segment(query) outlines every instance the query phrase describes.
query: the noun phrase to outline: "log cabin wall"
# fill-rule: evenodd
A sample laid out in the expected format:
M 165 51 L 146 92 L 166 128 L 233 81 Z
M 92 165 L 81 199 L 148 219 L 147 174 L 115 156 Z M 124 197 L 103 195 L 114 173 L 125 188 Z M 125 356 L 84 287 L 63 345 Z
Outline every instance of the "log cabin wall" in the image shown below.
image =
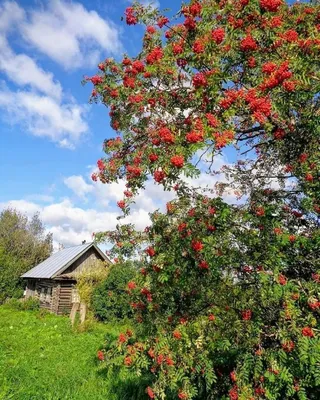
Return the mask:
M 67 280 L 63 281 L 58 281 L 57 284 L 57 290 L 55 300 L 55 310 L 54 312 L 60 315 L 65 314 L 70 314 L 72 307 L 72 293 L 74 286 L 75 288 L 76 281 L 72 280 Z
M 44 308 L 50 311 L 52 311 L 53 296 L 55 291 L 54 291 L 56 284 L 54 281 L 47 279 L 38 279 L 36 280 L 35 281 L 35 287 L 33 297 L 35 297 L 39 299 L 40 303 L 40 308 Z
M 98 252 L 92 247 L 69 267 L 63 272 L 63 274 L 76 273 L 82 272 L 83 270 L 92 268 L 96 266 L 100 261 L 104 261 L 104 260 Z
M 25 298 L 34 297 L 39 299 L 41 308 L 44 308 L 56 314 L 69 314 L 72 308 L 72 303 L 77 298 L 75 289 L 76 281 L 74 275 L 80 272 L 94 268 L 102 261 L 106 259 L 93 247 L 88 249 L 85 253 L 74 262 L 65 270 L 59 275 L 52 279 L 42 278 L 28 278 L 26 281 L 26 287 Z M 71 274 L 68 276 L 64 275 Z
M 32 297 L 37 298 L 40 302 L 40 308 L 44 308 L 54 313 L 59 314 L 69 314 L 71 310 L 72 306 L 72 291 L 77 281 L 71 280 L 65 280 L 61 281 L 46 279 L 29 279 L 27 282 L 26 294 L 26 298 Z
M 58 314 L 59 306 L 60 288 L 60 286 L 58 282 L 54 282 L 54 284 L 52 296 L 52 301 L 51 310 L 53 313 Z

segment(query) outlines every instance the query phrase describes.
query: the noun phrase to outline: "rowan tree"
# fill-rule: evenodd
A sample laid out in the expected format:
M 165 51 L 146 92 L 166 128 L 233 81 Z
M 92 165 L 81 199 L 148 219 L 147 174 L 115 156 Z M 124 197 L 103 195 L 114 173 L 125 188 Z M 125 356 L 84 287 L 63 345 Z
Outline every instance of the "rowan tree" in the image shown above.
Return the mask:
M 176 199 L 167 204 L 166 213 L 156 211 L 150 215 L 151 225 L 142 232 L 135 232 L 133 226 L 119 225 L 116 231 L 97 234 L 97 239 L 115 241 L 114 253 L 120 258 L 139 254 L 143 267 L 139 278 L 128 287 L 137 321 L 136 333 L 122 333 L 116 343 L 108 343 L 105 360 L 108 366 L 123 365 L 151 379 L 145 393 L 152 399 L 178 398 L 183 399 L 319 399 L 320 369 L 319 314 L 320 252 L 319 218 L 320 208 L 319 149 L 320 127 L 320 7 L 315 3 L 288 4 L 281 0 L 199 0 L 183 5 L 174 17 L 169 18 L 158 10 L 135 4 L 124 12 L 127 24 L 145 26 L 141 52 L 135 57 L 126 56 L 119 62 L 109 58 L 99 64 L 99 74 L 86 79 L 93 83 L 92 101 L 100 101 L 110 109 L 111 125 L 117 136 L 104 142 L 105 157 L 98 161 L 98 172 L 91 177 L 104 183 L 126 181 L 125 197 L 117 203 L 125 215 L 130 212 L 130 204 L 149 178 L 167 190 L 176 190 Z M 185 180 L 206 173 L 216 183 L 206 189 L 193 187 Z M 215 169 L 216 159 L 230 150 L 235 160 L 224 166 L 217 176 Z M 224 200 L 231 193 L 242 200 L 233 204 Z

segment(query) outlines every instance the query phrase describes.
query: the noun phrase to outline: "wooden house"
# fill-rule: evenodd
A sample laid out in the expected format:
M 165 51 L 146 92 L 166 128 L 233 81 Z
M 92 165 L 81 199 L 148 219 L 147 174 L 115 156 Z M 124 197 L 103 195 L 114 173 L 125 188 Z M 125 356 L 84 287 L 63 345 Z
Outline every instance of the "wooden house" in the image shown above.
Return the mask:
M 40 308 L 45 308 L 54 313 L 59 314 L 69 314 L 72 308 L 74 303 L 79 303 L 80 301 L 75 285 L 77 276 L 82 271 L 101 266 L 101 261 L 110 263 L 106 255 L 93 243 L 88 243 L 77 246 L 66 248 L 55 253 L 47 259 L 21 276 L 26 282 L 25 298 L 34 297 L 40 299 Z

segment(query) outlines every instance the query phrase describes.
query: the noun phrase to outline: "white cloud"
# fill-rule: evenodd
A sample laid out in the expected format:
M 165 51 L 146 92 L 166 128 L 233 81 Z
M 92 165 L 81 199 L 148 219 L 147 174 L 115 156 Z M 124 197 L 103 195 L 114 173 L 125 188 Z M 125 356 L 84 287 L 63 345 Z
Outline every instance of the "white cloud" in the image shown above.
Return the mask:
M 67 69 L 72 69 L 87 65 L 93 66 L 99 62 L 102 51 L 115 54 L 121 52 L 122 46 L 119 37 L 118 29 L 111 22 L 104 19 L 95 11 L 89 11 L 82 5 L 78 3 L 71 3 L 60 0 L 49 0 L 45 8 L 41 10 L 35 10 L 30 13 L 30 18 L 22 23 L 20 28 L 26 41 L 58 63 Z
M 151 212 L 160 207 L 165 205 L 168 201 L 172 200 L 174 196 L 174 192 L 164 191 L 162 185 L 157 184 L 151 179 L 145 183 L 145 188 L 139 192 L 139 193 L 135 198 L 135 203 L 130 206 L 133 211 L 141 209 L 145 210 L 147 213 Z M 116 201 L 123 199 L 126 188 L 124 180 L 120 180 L 118 183 L 114 182 L 108 184 L 104 184 L 99 181 L 89 184 L 93 188 L 90 191 L 99 206 L 106 207 L 110 205 L 115 205 Z M 96 166 L 89 166 L 89 176 L 94 172 L 96 172 Z
M 26 91 L 14 92 L 5 87 L 0 89 L 0 107 L 6 111 L 6 117 L 12 124 L 21 123 L 31 133 L 36 136 L 48 138 L 62 147 L 72 148 L 88 130 L 88 126 L 84 119 L 86 112 L 86 107 L 73 103 L 61 104 L 51 97 Z
M 110 205 L 110 203 L 115 202 L 123 198 L 123 193 L 125 189 L 125 182 L 123 181 L 118 182 L 120 183 L 102 184 L 101 182 L 97 182 L 92 185 L 94 187 L 94 191 L 93 193 L 98 204 L 104 207 L 106 207 Z
M 89 185 L 89 184 L 85 182 L 84 178 L 80 175 L 77 176 L 73 175 L 75 176 L 71 176 L 64 179 L 64 184 L 70 189 L 79 197 L 83 199 L 85 199 L 87 194 L 93 191 L 94 189 L 93 185 Z
M 18 23 L 22 21 L 25 17 L 25 13 L 23 9 L 19 7 L 17 3 L 9 1 L 5 1 L 1 6 L 0 4 L 0 31 L 7 31 L 15 28 L 17 24 Z
M 148 212 L 152 212 L 159 208 L 164 211 L 166 203 L 173 199 L 175 196 L 175 191 L 164 191 L 162 185 L 157 184 L 151 179 L 145 183 L 145 189 L 142 189 L 139 193 L 136 199 L 136 203 L 132 207 L 133 211 L 134 210 L 140 207 Z
M 0 201 L 0 210 L 7 208 L 11 208 L 19 210 L 19 211 L 24 213 L 28 216 L 32 216 L 34 213 L 39 211 L 39 207 L 40 206 L 35 203 L 24 200 L 11 200 L 11 201 L 4 203 L 5 202 L 1 203 Z
M 95 232 L 110 230 L 114 229 L 119 222 L 116 217 L 120 214 L 118 210 L 98 211 L 91 208 L 85 209 L 78 207 L 72 203 L 68 198 L 63 201 L 43 206 L 36 203 L 24 200 L 14 200 L 0 204 L 0 210 L 9 207 L 14 208 L 31 217 L 35 212 L 40 212 L 40 216 L 49 231 L 53 233 L 55 247 L 60 243 L 66 246 L 70 246 L 80 244 L 84 239 L 88 242 L 92 240 L 92 233 Z M 144 210 L 140 209 L 132 213 L 123 223 L 131 222 L 136 223 L 137 229 L 142 229 L 150 223 L 148 213 Z
M 3 71 L 11 81 L 20 86 L 30 85 L 33 88 L 58 100 L 61 98 L 62 92 L 62 88 L 59 82 L 54 81 L 52 73 L 44 71 L 41 67 L 38 66 L 34 60 L 25 54 L 15 54 L 10 48 L 3 35 L 0 39 L 0 71 Z
M 101 208 L 116 207 L 116 202 L 123 199 L 126 188 L 124 179 L 117 183 L 103 184 L 100 181 L 92 183 L 91 179 L 89 184 L 84 176 L 78 175 L 80 176 L 71 176 L 64 179 L 64 184 L 76 195 L 80 198 L 86 201 L 88 200 L 88 195 L 92 195 L 91 199 Z M 161 185 L 155 184 L 152 179 L 145 183 L 145 189 L 140 191 L 140 192 L 135 199 L 135 203 L 131 205 L 132 214 L 133 216 L 136 211 L 143 210 L 147 213 L 151 212 L 160 207 L 165 205 L 168 201 L 172 200 L 174 196 L 174 192 L 164 191 Z M 91 166 L 91 173 L 96 169 Z
M 12 124 L 20 124 L 25 130 L 36 136 L 45 137 L 65 148 L 73 148 L 88 131 L 88 126 L 85 118 L 89 106 L 77 104 L 73 98 L 66 98 L 60 82 L 56 81 L 52 73 L 41 68 L 33 58 L 26 54 L 16 54 L 9 45 L 7 39 L 13 30 L 17 36 L 20 32 L 25 40 L 24 29 L 32 31 L 33 24 L 28 17 L 28 12 L 23 10 L 16 2 L 5 1 L 0 7 L 0 70 L 16 85 L 22 87 L 21 91 L 13 89 L 0 82 L 0 100 L 1 118 Z M 91 18 L 91 24 L 94 20 L 98 30 L 100 17 L 94 11 L 92 15 L 78 3 L 66 4 L 60 1 L 54 1 L 50 2 L 52 18 L 56 18 L 54 12 L 56 10 L 57 15 L 64 16 L 66 26 L 78 24 L 80 26 L 87 25 L 87 22 L 79 23 L 80 19 L 75 22 L 71 17 L 71 13 L 74 12 L 73 18 L 77 18 L 83 12 L 82 18 L 87 12 Z M 68 57 L 74 57 L 72 49 L 68 50 L 68 37 L 56 37 L 59 46 L 66 46 L 63 52 Z M 50 13 L 42 11 L 34 11 L 31 15 L 31 21 L 38 22 L 34 19 L 38 12 L 40 17 Z M 38 33 L 42 41 L 46 36 L 46 31 Z M 57 29 L 57 36 L 64 30 Z M 80 38 L 84 28 L 79 31 Z M 48 33 L 52 25 L 48 24 Z

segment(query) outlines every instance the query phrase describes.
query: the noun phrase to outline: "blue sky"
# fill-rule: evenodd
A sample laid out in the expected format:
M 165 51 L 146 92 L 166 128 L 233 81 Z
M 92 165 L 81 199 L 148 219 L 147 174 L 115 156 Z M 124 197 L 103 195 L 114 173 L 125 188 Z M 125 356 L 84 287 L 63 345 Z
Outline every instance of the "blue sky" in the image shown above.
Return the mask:
M 104 139 L 113 136 L 109 123 L 108 110 L 101 105 L 88 105 L 91 85 L 81 86 L 83 75 L 94 75 L 98 62 L 108 57 L 120 58 L 124 52 L 134 56 L 140 49 L 142 28 L 127 27 L 121 19 L 125 8 L 130 4 L 130 0 L 70 1 L 64 0 L 0 1 L 0 209 L 10 206 L 30 215 L 38 210 L 49 230 L 53 232 L 55 244 L 78 245 L 83 239 L 90 240 L 92 232 L 114 228 L 118 211 L 115 202 L 122 198 L 123 184 L 107 186 L 94 183 L 89 179 L 96 162 L 102 155 L 101 147 Z M 144 195 L 139 197 L 129 220 L 135 222 L 141 228 L 148 224 L 148 213 L 159 206 L 159 199 L 166 202 L 173 195 L 162 192 L 161 188 L 150 183 Z M 180 1 L 161 0 L 160 8 L 170 7 L 178 9 Z M 218 164 L 222 165 L 223 161 L 218 159 Z

